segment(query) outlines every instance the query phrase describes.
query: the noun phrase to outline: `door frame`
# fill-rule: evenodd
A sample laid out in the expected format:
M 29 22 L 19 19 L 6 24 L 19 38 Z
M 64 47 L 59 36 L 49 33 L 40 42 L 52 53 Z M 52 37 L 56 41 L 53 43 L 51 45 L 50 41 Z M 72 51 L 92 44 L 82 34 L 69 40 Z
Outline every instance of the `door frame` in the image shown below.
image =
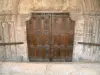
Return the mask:
M 68 15 L 69 18 L 73 21 L 70 17 L 70 14 L 65 12 L 56 12 L 54 11 L 50 12 L 52 11 L 48 11 L 44 12 L 46 11 L 42 11 L 38 12 L 40 11 L 34 11 L 36 12 L 32 12 L 31 17 L 32 17 L 33 14 L 50 14 L 51 16 L 52 17 L 52 14 L 64 14 Z M 74 25 L 74 36 L 75 34 L 75 23 Z M 73 41 L 73 47 L 74 45 L 74 39 Z M 32 18 L 30 18 L 30 19 L 31 19 Z M 28 19 L 28 21 L 29 21 L 29 20 Z M 74 22 L 75 22 L 75 21 L 74 20 Z M 26 30 L 26 32 L 27 32 L 27 31 Z M 73 52 L 72 53 L 73 55 Z M 28 56 L 29 58 L 29 55 Z M 52 19 L 52 18 L 51 18 L 51 19 Z

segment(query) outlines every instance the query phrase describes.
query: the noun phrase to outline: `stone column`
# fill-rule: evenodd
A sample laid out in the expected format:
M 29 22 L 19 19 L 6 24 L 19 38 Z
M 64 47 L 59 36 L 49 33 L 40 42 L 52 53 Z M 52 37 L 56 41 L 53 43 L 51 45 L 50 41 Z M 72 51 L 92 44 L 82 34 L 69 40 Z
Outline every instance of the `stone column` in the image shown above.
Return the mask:
M 22 61 L 28 61 L 28 55 L 27 42 L 27 37 L 26 24 L 26 20 L 27 22 L 30 18 L 30 14 L 20 14 L 16 17 L 18 18 L 17 21 L 15 32 L 16 32 L 16 42 L 21 42 L 25 43 L 21 45 L 16 45 L 17 52 L 17 56 L 22 57 Z
M 90 13 L 89 14 L 85 14 L 84 17 L 85 21 L 84 28 L 84 36 L 83 41 L 87 43 L 89 43 L 100 44 L 100 28 L 99 30 L 100 26 L 100 14 L 96 13 L 95 14 L 93 13 L 94 14 Z M 83 49 L 81 58 L 82 60 L 95 61 L 100 61 L 100 46 L 92 45 L 83 45 Z
M 100 15 L 96 13 L 95 14 L 93 13 L 87 13 L 89 14 L 85 13 L 87 14 L 83 14 L 83 21 L 82 19 L 78 19 L 76 22 L 75 31 L 75 35 L 74 48 L 73 57 L 73 61 L 95 61 L 100 62 L 100 46 L 92 45 L 77 44 L 79 43 L 77 42 L 84 42 L 89 43 L 100 44 L 100 28 L 99 30 L 100 26 Z
M 79 61 L 79 58 L 82 54 L 83 46 L 77 43 L 79 42 L 83 42 L 83 39 L 84 35 L 83 37 L 84 31 L 84 18 L 82 14 L 76 13 L 71 13 L 71 18 L 74 22 L 75 20 L 75 29 L 74 33 L 75 31 L 74 36 L 74 42 L 73 55 L 73 61 Z

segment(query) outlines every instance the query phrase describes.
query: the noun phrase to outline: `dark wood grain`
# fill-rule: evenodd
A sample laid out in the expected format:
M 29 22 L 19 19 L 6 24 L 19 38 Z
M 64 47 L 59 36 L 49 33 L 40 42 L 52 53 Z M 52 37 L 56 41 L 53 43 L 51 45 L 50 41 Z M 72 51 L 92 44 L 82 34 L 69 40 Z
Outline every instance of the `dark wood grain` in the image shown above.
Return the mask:
M 33 59 L 35 58 L 42 59 L 40 58 L 45 59 L 49 59 L 50 62 L 53 59 L 59 58 L 61 59 L 69 57 L 71 58 L 72 57 L 73 49 L 74 32 L 74 21 L 72 24 L 72 20 L 69 18 L 69 14 L 61 13 L 33 13 L 31 18 L 27 23 L 27 36 L 28 52 L 28 56 L 33 58 Z M 71 47 L 68 46 L 73 46 Z

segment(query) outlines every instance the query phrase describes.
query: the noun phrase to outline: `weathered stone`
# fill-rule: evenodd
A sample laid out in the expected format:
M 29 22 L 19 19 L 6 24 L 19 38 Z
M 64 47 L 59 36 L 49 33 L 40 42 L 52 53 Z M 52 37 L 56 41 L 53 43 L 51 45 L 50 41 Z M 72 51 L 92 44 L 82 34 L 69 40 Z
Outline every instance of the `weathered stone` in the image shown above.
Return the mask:
M 100 61 L 100 52 L 99 50 L 100 48 L 96 46 L 86 46 L 78 44 L 78 42 L 87 42 L 96 43 L 100 43 L 99 38 L 100 38 L 99 33 L 100 17 L 99 19 L 100 13 L 100 1 L 98 0 L 0 0 L 0 28 L 1 26 L 2 28 L 2 23 L 6 24 L 6 26 L 4 26 L 4 34 L 5 35 L 1 34 L 1 30 L 0 32 L 0 36 L 2 36 L 0 42 L 24 42 L 24 44 L 23 45 L 5 46 L 1 47 L 0 45 L 0 53 L 2 54 L 0 57 L 0 58 L 5 59 L 3 58 L 11 59 L 15 58 L 17 61 L 17 58 L 22 57 L 23 59 L 23 61 L 28 61 L 27 41 L 26 38 L 26 24 L 25 24 L 27 20 L 28 20 L 32 12 L 42 11 L 43 12 L 69 12 L 72 20 L 76 21 L 75 30 L 74 46 L 73 57 L 73 61 Z M 89 28 L 88 30 L 86 29 Z M 27 16 L 28 14 L 29 16 Z M 7 27 L 8 25 L 8 29 Z M 4 40 L 3 38 L 4 36 Z M 1 28 L 0 29 L 2 30 Z
M 98 63 L 65 63 L 67 64 L 63 63 L 20 63 L 4 62 L 6 63 L 0 62 L 0 75 L 100 75 L 100 64 Z

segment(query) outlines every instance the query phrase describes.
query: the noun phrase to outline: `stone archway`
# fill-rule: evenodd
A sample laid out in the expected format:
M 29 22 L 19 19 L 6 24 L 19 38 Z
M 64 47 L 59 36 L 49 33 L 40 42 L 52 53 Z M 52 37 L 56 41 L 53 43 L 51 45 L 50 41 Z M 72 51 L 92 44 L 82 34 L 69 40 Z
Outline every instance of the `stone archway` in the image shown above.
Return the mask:
M 31 15 L 31 12 L 38 11 L 48 11 L 53 12 L 51 11 L 62 12 L 69 12 L 72 20 L 76 21 L 75 31 L 75 35 L 74 50 L 73 61 L 83 61 L 87 60 L 92 61 L 100 61 L 99 56 L 100 56 L 99 53 L 99 47 L 95 47 L 91 46 L 91 48 L 88 47 L 84 50 L 86 50 L 85 54 L 83 54 L 83 48 L 84 46 L 77 43 L 80 42 L 84 42 L 84 37 L 87 37 L 83 34 L 87 33 L 91 34 L 91 33 L 87 31 L 88 32 L 84 32 L 84 26 L 87 25 L 88 22 L 90 22 L 90 24 L 88 24 L 88 27 L 92 25 L 93 24 L 94 24 L 93 28 L 95 28 L 93 31 L 93 32 L 97 37 L 94 39 L 98 40 L 98 41 L 94 41 L 95 43 L 99 43 L 99 41 L 98 39 L 99 35 L 98 33 L 99 31 L 96 32 L 95 29 L 99 27 L 100 22 L 99 24 L 100 17 L 99 19 L 100 8 L 99 10 L 100 6 L 100 1 L 98 0 L 87 0 L 89 1 L 85 0 L 58 0 L 56 3 L 56 0 L 19 0 L 19 1 L 17 0 L 13 1 L 11 0 L 7 1 L 2 0 L 2 2 L 5 3 L 1 5 L 1 9 L 0 11 L 2 15 L 2 11 L 7 12 L 8 10 L 12 13 L 9 14 L 13 15 L 10 17 L 13 19 L 11 19 L 14 23 L 14 25 L 16 25 L 15 31 L 16 35 L 16 41 L 23 41 L 24 43 L 24 45 L 18 46 L 16 46 L 18 54 L 17 56 L 23 56 L 23 60 L 28 60 L 27 57 L 27 49 L 26 36 L 26 32 L 25 21 L 28 20 Z M 94 37 L 92 36 L 88 36 L 87 41 L 89 38 L 90 37 Z M 89 53 L 92 53 L 90 56 Z M 88 58 L 85 57 L 88 55 Z M 7 13 L 5 16 L 8 15 Z M 91 42 L 93 43 L 93 41 L 90 41 Z M 1 18 L 0 20 L 2 21 Z M 94 52 L 96 53 L 93 53 Z
M 99 6 L 98 2 L 93 0 L 93 2 L 90 0 L 87 1 L 83 0 L 80 1 L 80 0 L 75 1 L 77 0 L 72 1 L 74 0 L 70 1 L 68 0 L 68 1 L 66 0 L 65 3 L 64 3 L 59 0 L 59 1 L 55 3 L 54 1 L 50 1 L 50 2 L 45 0 L 38 2 L 39 1 L 34 1 L 30 0 L 28 5 L 31 7 L 26 8 L 28 7 L 23 7 L 23 4 L 26 2 L 24 2 L 19 6 L 21 6 L 19 10 L 20 13 L 29 13 L 37 11 L 41 11 L 39 12 L 43 11 L 56 12 L 69 12 L 72 20 L 76 21 L 75 31 L 75 35 L 74 48 L 73 61 L 99 61 L 99 59 L 96 59 L 99 57 L 98 53 L 95 54 L 94 53 L 91 55 L 87 57 L 84 57 L 88 54 L 92 52 L 90 51 L 87 52 L 86 50 L 86 54 L 83 54 L 83 48 L 84 46 L 77 43 L 80 42 L 84 42 L 84 37 L 85 37 L 84 33 L 85 35 L 84 30 L 85 30 L 84 27 L 86 25 L 86 21 L 90 21 L 91 23 L 90 19 L 87 19 L 87 17 L 94 17 L 94 18 L 95 19 L 95 13 L 96 14 L 100 13 L 99 12 Z M 56 4 L 53 6 L 49 5 L 49 3 L 51 4 L 52 2 Z M 97 47 L 93 48 L 97 50 L 97 53 L 98 52 Z M 25 9 L 27 10 L 22 10 Z M 92 45 L 91 48 L 92 50 Z M 96 21 L 94 20 L 94 22 Z M 95 33 L 97 33 L 96 31 Z M 27 2 L 26 3 L 27 5 Z M 95 9 L 96 8 L 98 9 Z M 99 19 L 98 20 L 99 22 Z M 93 57 L 95 58 L 92 58 Z
M 62 1 L 62 0 L 57 1 L 59 2 L 54 2 L 57 0 L 49 1 L 44 0 L 42 1 L 37 1 L 39 0 L 35 1 L 29 0 L 28 2 L 24 0 L 19 6 L 19 13 L 21 14 L 25 14 L 23 15 L 24 17 L 23 24 L 24 22 L 23 26 L 25 24 L 25 20 L 26 22 L 29 18 L 30 19 L 32 11 L 33 12 L 43 12 L 41 13 L 45 12 L 50 13 L 48 12 L 52 13 L 56 12 L 55 13 L 57 12 L 62 13 L 67 13 L 65 12 L 69 13 L 74 10 L 75 10 L 75 6 L 76 4 L 75 0 L 71 2 L 71 1 L 67 0 Z M 24 4 L 28 5 L 29 6 L 27 9 L 27 5 L 25 8 Z M 73 21 L 74 19 L 73 18 L 73 14 L 72 16 L 70 16 Z M 25 15 L 29 15 L 27 16 L 25 18 Z M 53 3 L 53 6 L 50 5 Z M 18 18 L 20 19 L 23 17 Z M 69 4 L 71 3 L 72 5 Z M 25 31 L 26 33 L 26 30 Z

